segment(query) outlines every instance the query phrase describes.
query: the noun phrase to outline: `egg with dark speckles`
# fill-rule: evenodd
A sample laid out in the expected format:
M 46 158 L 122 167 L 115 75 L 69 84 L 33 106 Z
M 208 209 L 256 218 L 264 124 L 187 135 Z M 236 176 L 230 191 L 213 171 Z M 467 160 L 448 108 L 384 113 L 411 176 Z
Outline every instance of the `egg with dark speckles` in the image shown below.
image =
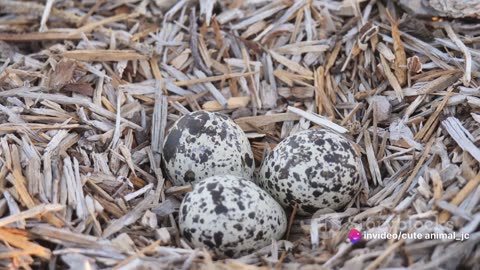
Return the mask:
M 279 240 L 285 233 L 287 226 L 287 217 L 282 207 L 266 192 L 249 180 L 235 176 L 227 175 L 211 177 L 198 182 L 194 187 L 192 191 L 186 194 L 180 207 L 179 216 L 179 227 L 183 237 L 195 247 L 199 248 L 206 247 L 218 256 L 235 257 L 251 253 L 270 244 L 272 239 Z
M 319 209 L 328 208 L 337 210 L 343 207 L 354 198 L 361 188 L 360 171 L 361 167 L 360 158 L 356 153 L 351 142 L 339 134 L 324 130 L 308 130 L 291 135 L 277 145 L 264 160 L 259 172 L 257 181 L 259 185 L 269 193 L 284 207 L 291 209 L 297 204 L 297 214 L 308 215 L 315 213 Z
M 165 170 L 170 181 L 175 185 L 182 185 L 195 182 L 214 175 L 235 175 L 249 179 L 253 179 L 253 172 L 255 167 L 254 158 L 248 139 L 242 129 L 234 122 L 230 118 L 223 114 L 203 111 L 196 111 L 183 116 L 175 122 L 165 138 L 163 149 L 163 159 Z

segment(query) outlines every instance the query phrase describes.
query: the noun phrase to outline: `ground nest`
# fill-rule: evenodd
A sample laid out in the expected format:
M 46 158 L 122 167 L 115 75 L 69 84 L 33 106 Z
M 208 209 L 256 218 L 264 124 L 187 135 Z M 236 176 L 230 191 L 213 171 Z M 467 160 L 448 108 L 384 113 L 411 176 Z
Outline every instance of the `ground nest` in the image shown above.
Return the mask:
M 456 0 L 406 1 L 249 0 L 245 1 L 141 0 L 24 1 L 0 0 L 0 269 L 198 269 L 341 269 L 411 268 L 416 269 L 480 269 L 480 171 L 480 76 L 478 72 L 480 57 L 480 3 Z M 266 247 L 236 259 L 219 259 L 204 249 L 194 249 L 180 234 L 178 228 L 178 209 L 184 194 L 192 190 L 190 185 L 173 186 L 162 171 L 162 148 L 166 132 L 181 115 L 200 110 L 225 113 L 241 127 L 249 139 L 258 169 L 265 155 L 283 139 L 300 131 L 315 128 L 334 130 L 355 143 L 363 165 L 362 190 L 340 211 L 320 210 L 310 217 L 300 217 L 290 210 L 286 236 Z M 352 232 L 361 232 L 364 238 L 354 244 L 348 239 Z

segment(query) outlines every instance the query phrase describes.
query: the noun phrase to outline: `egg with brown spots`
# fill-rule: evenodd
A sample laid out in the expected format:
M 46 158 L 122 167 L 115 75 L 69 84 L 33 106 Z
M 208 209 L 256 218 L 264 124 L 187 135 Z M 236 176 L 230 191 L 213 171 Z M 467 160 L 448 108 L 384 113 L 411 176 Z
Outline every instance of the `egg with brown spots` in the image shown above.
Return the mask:
M 163 148 L 163 162 L 167 176 L 174 185 L 182 185 L 195 182 L 214 175 L 235 175 L 248 179 L 252 179 L 255 166 L 254 161 L 254 157 L 248 139 L 241 128 L 234 122 L 224 114 L 202 111 L 197 111 L 185 115 L 177 120 L 166 136 Z
M 236 257 L 251 253 L 270 244 L 273 239 L 279 240 L 285 233 L 287 226 L 287 217 L 282 207 L 266 192 L 249 180 L 235 176 L 227 175 L 211 177 L 198 182 L 194 187 L 192 191 L 186 194 L 180 207 L 179 216 L 179 227 L 183 237 L 195 247 L 200 248 L 206 247 L 218 256 Z
M 324 130 L 309 130 L 297 133 L 288 137 L 275 147 L 264 160 L 258 175 L 258 184 L 269 193 L 284 207 L 291 209 L 297 204 L 297 213 L 301 215 L 310 215 L 323 208 L 337 210 L 343 207 L 354 198 L 361 188 L 359 157 L 354 150 L 352 143 L 339 134 Z

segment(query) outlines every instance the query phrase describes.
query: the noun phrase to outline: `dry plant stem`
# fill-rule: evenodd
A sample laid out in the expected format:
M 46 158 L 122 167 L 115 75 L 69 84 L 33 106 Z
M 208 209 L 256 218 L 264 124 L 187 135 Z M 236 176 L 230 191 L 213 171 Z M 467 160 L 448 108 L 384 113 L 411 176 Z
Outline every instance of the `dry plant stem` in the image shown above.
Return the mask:
M 107 0 L 99 0 L 91 7 L 87 14 L 85 14 L 77 24 L 77 26 L 81 26 L 81 25 L 85 24 L 85 23 L 94 12 L 104 4 Z
M 28 241 L 28 239 L 25 235 L 19 234 L 13 230 L 9 230 L 4 228 L 0 228 L 0 239 L 3 242 L 16 248 L 19 248 L 23 250 L 32 250 L 35 255 L 47 260 L 51 259 L 51 254 L 50 250 L 32 242 Z
M 469 195 L 480 185 L 480 174 L 477 174 L 473 179 L 469 180 L 465 186 L 459 191 L 451 201 L 450 203 L 455 206 L 457 206 L 464 201 L 467 197 Z M 445 210 L 440 213 L 439 218 L 439 223 L 442 224 L 448 221 L 452 213 L 449 212 Z
M 100 27 L 103 25 L 114 22 L 123 20 L 137 17 L 140 14 L 134 13 L 132 14 L 120 14 L 95 22 L 90 23 L 79 28 L 71 32 L 70 35 L 76 35 L 82 33 L 87 33 L 98 27 Z
M 8 224 L 13 223 L 17 221 L 22 220 L 29 218 L 30 218 L 44 214 L 48 212 L 52 212 L 59 211 L 65 208 L 61 205 L 50 204 L 46 205 L 45 204 L 41 204 L 34 207 L 30 209 L 17 214 L 18 215 L 13 215 L 0 219 L 0 227 L 2 227 Z
M 0 33 L 0 40 L 5 41 L 13 41 L 30 42 L 38 41 L 61 40 L 77 40 L 81 39 L 81 34 L 72 35 L 68 32 L 56 32 L 38 32 L 18 34 L 14 34 Z
M 378 268 L 387 257 L 397 250 L 400 246 L 404 244 L 405 240 L 406 239 L 402 239 L 392 244 L 386 249 L 384 253 L 378 257 L 369 265 L 364 269 L 368 270 L 373 270 Z
M 394 69 L 395 75 L 400 85 L 405 85 L 407 77 L 407 70 L 406 68 L 407 60 L 403 42 L 401 39 L 400 34 L 398 27 L 398 22 L 395 22 L 391 15 L 388 9 L 386 13 L 388 18 L 391 25 L 392 37 L 394 42 L 393 43 L 395 57 L 394 64 Z
M 247 72 L 245 73 L 235 73 L 227 74 L 216 76 L 212 76 L 204 78 L 194 79 L 186 81 L 179 81 L 175 82 L 175 85 L 180 86 L 186 86 L 203 83 L 216 81 L 220 81 L 228 79 L 234 78 L 251 75 L 258 73 L 256 72 Z
M 306 112 L 297 108 L 293 107 L 290 106 L 289 108 L 288 106 L 288 110 L 305 118 L 321 126 L 329 128 L 336 131 L 340 133 L 346 133 L 348 130 L 343 127 L 332 122 L 324 118 L 314 114 Z
M 419 160 L 416 164 L 412 172 L 405 182 L 404 186 L 402 188 L 398 193 L 395 199 L 392 203 L 393 207 L 397 206 L 400 201 L 402 200 L 403 196 L 405 193 L 409 188 L 411 184 L 417 175 L 418 172 L 427 158 L 427 157 L 430 153 L 430 150 L 434 142 L 434 141 L 433 137 L 427 144 L 424 149 L 422 155 Z
M 68 51 L 63 53 L 62 56 L 73 59 L 83 61 L 117 61 L 138 60 L 146 60 L 147 57 L 138 53 L 134 51 L 126 50 L 77 50 L 75 51 Z
M 124 260 L 114 266 L 113 269 L 117 270 L 126 265 L 130 262 L 136 259 L 136 258 L 140 258 L 142 256 L 146 253 L 151 251 L 159 245 L 162 243 L 160 242 L 162 241 L 158 240 L 154 242 L 140 250 L 138 252 Z
M 449 38 L 458 46 L 463 53 L 464 54 L 465 64 L 465 69 L 463 79 L 465 85 L 469 85 L 471 80 L 472 66 L 472 57 L 470 51 L 465 45 L 457 36 L 453 30 L 450 24 L 445 24 L 445 29 Z
M 297 211 L 298 204 L 296 202 L 293 208 L 292 212 L 290 216 L 289 222 L 286 235 L 285 238 L 287 240 L 289 240 L 291 228 L 292 225 Z
M 445 106 L 448 100 L 451 96 L 452 95 L 453 87 L 449 87 L 449 88 L 446 95 L 442 101 L 438 106 L 433 114 L 430 116 L 425 125 L 415 136 L 415 139 L 424 141 L 424 143 L 427 139 L 428 141 L 427 134 L 432 132 L 433 131 L 438 117 Z
M 394 89 L 397 96 L 397 99 L 401 102 L 403 99 L 403 92 L 401 87 L 397 79 L 393 73 L 392 73 L 388 64 L 383 55 L 380 55 L 381 62 L 384 73 L 393 89 Z
M 286 251 L 282 251 L 281 255 L 278 261 L 275 265 L 275 269 L 281 269 L 282 267 L 282 263 L 285 259 L 287 257 L 287 253 Z

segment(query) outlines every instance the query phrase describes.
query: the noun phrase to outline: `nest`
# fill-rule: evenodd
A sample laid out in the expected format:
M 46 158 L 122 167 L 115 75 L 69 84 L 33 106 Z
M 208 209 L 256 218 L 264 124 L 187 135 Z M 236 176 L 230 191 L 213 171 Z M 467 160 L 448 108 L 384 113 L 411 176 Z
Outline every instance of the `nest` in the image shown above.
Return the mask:
M 416 269 L 449 269 L 478 267 L 480 256 L 480 197 L 479 150 L 480 96 L 478 67 L 480 56 L 480 24 L 470 16 L 476 4 L 465 0 L 464 9 L 440 14 L 457 18 L 416 18 L 391 1 L 336 1 L 316 0 L 242 1 L 100 0 L 31 2 L 0 0 L 0 268 L 149 269 L 169 268 L 240 269 L 271 268 L 300 269 L 367 269 L 405 267 Z M 322 210 L 307 219 L 291 214 L 288 233 L 283 239 L 253 253 L 237 259 L 217 259 L 204 249 L 194 249 L 179 234 L 176 217 L 181 199 L 191 186 L 173 186 L 162 174 L 161 161 L 163 140 L 168 129 L 181 115 L 198 110 L 218 111 L 229 115 L 248 134 L 258 166 L 266 153 L 285 137 L 308 128 L 330 128 L 356 142 L 365 170 L 362 189 L 346 208 L 339 211 Z M 361 231 L 366 239 L 352 244 L 348 239 L 349 231 L 354 228 Z

